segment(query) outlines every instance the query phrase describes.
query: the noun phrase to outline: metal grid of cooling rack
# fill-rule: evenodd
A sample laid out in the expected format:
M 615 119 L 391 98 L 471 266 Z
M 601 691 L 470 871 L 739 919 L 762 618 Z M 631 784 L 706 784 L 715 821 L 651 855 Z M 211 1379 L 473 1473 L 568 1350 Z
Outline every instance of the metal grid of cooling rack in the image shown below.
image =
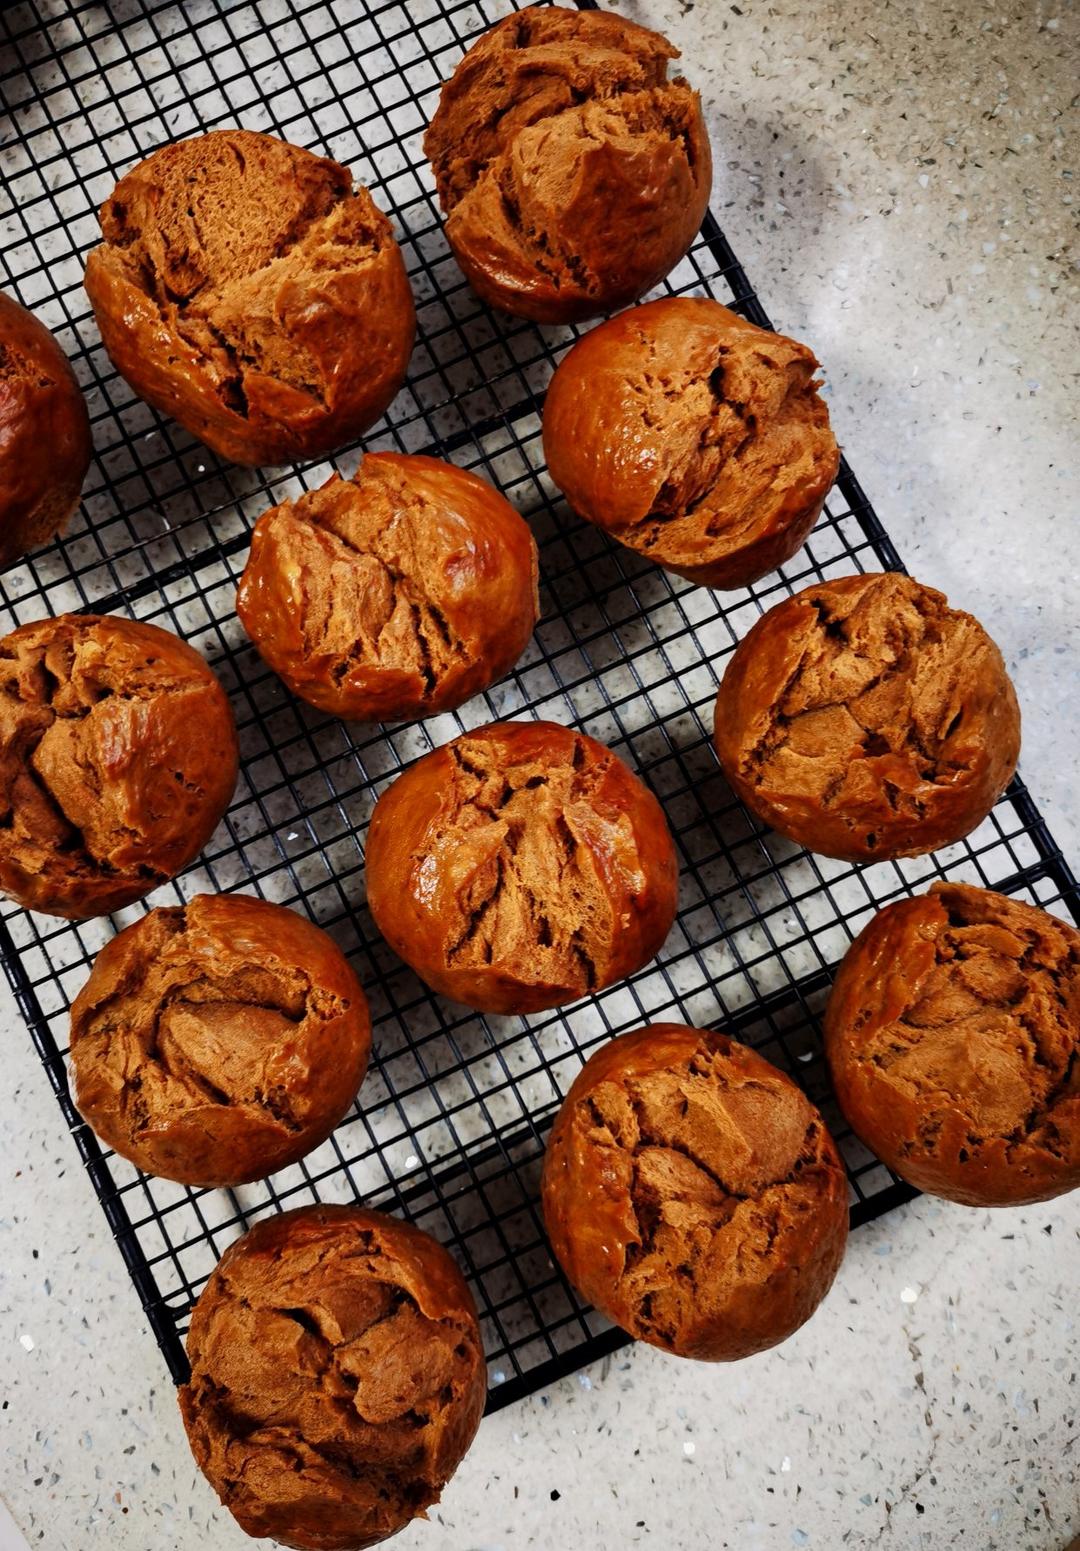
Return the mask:
M 511 7 L 509 0 L 240 0 L 118 0 L 112 4 L 18 4 L 0 17 L 0 268 L 5 286 L 58 333 L 88 394 L 97 449 L 81 512 L 64 539 L 0 577 L 0 628 L 72 608 L 124 612 L 171 627 L 208 656 L 230 690 L 240 730 L 244 769 L 232 808 L 197 865 L 141 905 L 110 920 L 73 925 L 3 907 L 0 938 L 7 975 L 174 1378 L 186 1375 L 181 1338 L 191 1304 L 227 1243 L 261 1214 L 315 1200 L 362 1200 L 407 1216 L 448 1244 L 471 1279 L 484 1327 L 493 1409 L 623 1342 L 579 1302 L 551 1262 L 536 1205 L 545 1132 L 583 1057 L 611 1035 L 661 1017 L 728 1029 L 795 1074 L 833 1126 L 850 1171 L 853 1223 L 868 1220 L 910 1195 L 848 1132 L 833 1104 L 821 1056 L 819 1017 L 834 964 L 877 907 L 946 873 L 1080 915 L 1076 882 L 1019 782 L 969 840 L 931 858 L 861 869 L 810 855 L 760 827 L 730 796 L 710 749 L 710 709 L 726 655 L 764 607 L 817 578 L 901 563 L 847 466 L 810 543 L 785 569 L 747 592 L 720 596 L 665 575 L 568 514 L 543 469 L 537 409 L 552 368 L 575 334 L 493 315 L 474 298 L 449 255 L 419 142 L 440 86 L 472 38 Z M 232 124 L 266 130 L 344 162 L 393 216 L 417 297 L 420 332 L 405 388 L 364 446 L 430 452 L 484 473 L 529 517 L 541 547 L 543 617 L 527 654 L 510 677 L 454 715 L 393 729 L 341 725 L 294 702 L 247 644 L 233 612 L 252 521 L 269 503 L 324 481 L 328 463 L 266 473 L 229 467 L 135 398 L 104 356 L 80 282 L 86 251 L 99 239 L 95 210 L 121 173 L 160 142 Z M 662 800 L 680 848 L 679 919 L 657 964 L 595 998 L 534 1018 L 481 1018 L 439 1002 L 384 947 L 366 911 L 362 867 L 364 828 L 377 795 L 408 762 L 467 727 L 502 716 L 544 716 L 578 726 L 617 749 Z M 209 889 L 246 889 L 309 913 L 352 955 L 372 1003 L 375 1057 L 359 1102 L 332 1138 L 300 1165 L 238 1191 L 196 1191 L 143 1176 L 100 1148 L 71 1106 L 66 1079 L 67 1008 L 101 943 L 140 910 Z M 713 218 L 666 288 L 714 294 L 760 324 L 769 322 Z M 356 448 L 333 461 L 350 472 Z

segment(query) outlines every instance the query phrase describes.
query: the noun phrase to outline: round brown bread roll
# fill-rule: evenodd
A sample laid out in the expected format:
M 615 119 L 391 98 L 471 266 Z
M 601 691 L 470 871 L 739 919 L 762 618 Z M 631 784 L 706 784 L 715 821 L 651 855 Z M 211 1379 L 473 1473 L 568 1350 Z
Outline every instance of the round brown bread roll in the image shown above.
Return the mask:
M 335 475 L 319 489 L 270 509 L 258 521 L 236 601 L 239 617 L 265 661 L 297 695 L 319 708 L 341 717 L 367 721 L 389 721 L 450 711 L 503 676 L 523 653 L 538 616 L 536 547 L 527 524 L 494 488 L 478 476 L 429 457 L 383 453 L 366 455 L 352 481 Z
M 65 615 L 24 625 L 0 640 L 0 888 L 27 908 L 80 920 L 121 909 L 181 871 L 205 845 L 228 805 L 239 773 L 237 738 L 229 702 L 215 674 L 195 651 L 171 633 L 149 624 L 113 616 Z
M 750 1049 L 723 1036 L 675 1024 L 657 1024 L 608 1042 L 588 1060 L 566 1097 L 548 1141 L 542 1177 L 542 1212 L 554 1252 L 569 1281 L 606 1316 L 636 1338 L 681 1356 L 716 1361 L 741 1359 L 785 1340 L 810 1317 L 829 1289 L 842 1259 L 848 1230 L 847 1179 L 835 1145 L 817 1111 L 793 1082 Z
M 91 455 L 91 435 L 86 403 L 69 363 L 50 332 L 33 315 L 9 297 L 0 292 L 0 565 L 7 565 L 60 533 L 77 507 Z
M 394 1534 L 436 1502 L 474 1437 L 484 1408 L 487 1380 L 475 1308 L 464 1279 L 448 1253 L 433 1238 L 392 1217 L 354 1207 L 314 1205 L 262 1220 L 226 1251 L 194 1308 L 187 1343 L 192 1379 L 179 1390 L 180 1406 L 195 1460 L 243 1531 L 303 1551 L 360 1551 Z
M 547 392 L 543 421 L 544 449 L 551 475 L 576 511 L 634 551 L 695 582 L 722 589 L 745 586 L 789 559 L 804 542 L 836 476 L 840 455 L 814 375 L 819 363 L 805 346 L 747 323 L 717 302 L 700 298 L 665 298 L 625 312 L 587 333 L 559 364 Z
M 505 17 L 471 47 L 444 88 L 423 145 L 434 171 L 449 243 L 469 282 L 483 299 L 512 313 L 547 323 L 578 321 L 631 303 L 664 277 L 685 254 L 702 223 L 711 187 L 711 153 L 698 97 L 682 78 L 667 81 L 668 62 L 679 53 L 663 36 L 611 13 L 547 6 L 528 8 Z
M 250 466 L 324 454 L 359 434 L 383 413 L 403 382 L 415 332 L 415 311 L 402 257 L 385 216 L 343 166 L 266 135 L 224 129 L 162 147 L 126 174 L 100 210 L 104 242 L 88 256 L 85 284 L 106 349 L 116 367 L 141 397 L 175 419 L 223 457 Z
M 465 734 L 419 760 L 382 794 L 372 815 L 366 850 L 368 902 L 377 925 L 395 951 L 436 991 L 477 1010 L 498 1013 L 534 1012 L 580 998 L 633 974 L 659 951 L 673 921 L 677 899 L 677 865 L 673 843 L 658 801 L 612 752 L 588 736 L 548 722 L 505 722 Z
M 71 1044 L 76 1106 L 103 1141 L 147 1173 L 198 1186 L 230 1186 L 258 1179 L 297 1161 L 326 1139 L 351 1105 L 367 1068 L 371 1023 L 363 990 L 341 952 L 325 932 L 291 910 L 243 895 L 200 895 L 183 907 L 157 909 L 118 934 L 100 953 L 72 1008 Z
M 752 811 L 781 834 L 823 855 L 855 862 L 921 854 L 960 840 L 984 819 L 1014 774 L 1021 740 L 1017 700 L 999 650 L 973 616 L 949 607 L 944 595 L 899 573 L 857 575 L 816 584 L 770 609 L 739 644 L 728 666 L 715 705 L 715 744 L 721 765 L 734 791 Z
M 1032 906 L 980 887 L 937 882 L 928 894 L 889 905 L 859 934 L 840 966 L 826 1014 L 826 1046 L 839 1101 L 855 1132 L 888 1166 L 919 1189 L 962 1203 L 987 1207 L 1042 1201 L 1080 1186 L 1080 931 Z

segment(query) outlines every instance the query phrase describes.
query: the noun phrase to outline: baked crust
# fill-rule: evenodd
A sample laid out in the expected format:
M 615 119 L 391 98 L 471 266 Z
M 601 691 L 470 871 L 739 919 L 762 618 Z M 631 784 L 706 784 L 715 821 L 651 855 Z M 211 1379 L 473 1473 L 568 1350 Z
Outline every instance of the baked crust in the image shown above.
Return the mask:
M 89 978 L 71 1008 L 71 1046 L 76 1106 L 104 1142 L 147 1173 L 203 1187 L 246 1184 L 294 1163 L 324 1141 L 348 1110 L 364 1077 L 370 1048 L 370 1021 L 364 992 L 343 955 L 327 934 L 292 910 L 245 895 L 199 895 L 183 907 L 159 908 L 117 934 L 97 956 Z
M 446 217 L 446 237 L 469 282 L 485 302 L 547 324 L 578 321 L 634 302 L 667 274 L 690 247 L 706 212 L 712 177 L 711 153 L 698 97 L 682 79 L 667 81 L 668 62 L 679 55 L 666 38 L 610 12 L 530 7 L 504 18 L 471 47 L 444 88 L 424 141 Z
M 91 434 L 86 404 L 68 360 L 49 331 L 31 313 L 0 292 L 0 566 L 5 566 L 58 535 L 76 509 L 91 456 Z
M 622 544 L 695 583 L 724 589 L 748 585 L 789 559 L 805 542 L 836 476 L 840 455 L 815 378 L 818 362 L 808 347 L 748 323 L 720 304 L 704 298 L 664 298 L 624 312 L 587 333 L 560 362 L 547 392 L 543 421 L 544 451 L 552 477 L 579 515 L 605 529 Z
M 263 658 L 297 696 L 332 715 L 364 721 L 392 721 L 452 710 L 505 675 L 524 652 L 538 615 L 536 546 L 527 523 L 491 485 L 474 474 L 429 457 L 368 453 L 351 481 L 335 475 L 319 489 L 270 509 L 258 521 L 237 598 L 237 613 Z
M 600 1048 L 580 1071 L 556 1119 L 546 1150 L 542 1180 L 543 1214 L 553 1250 L 569 1280 L 600 1311 L 636 1338 L 682 1356 L 716 1361 L 739 1359 L 783 1341 L 809 1318 L 829 1289 L 843 1256 L 848 1227 L 847 1182 L 838 1151 L 819 1114 L 796 1085 L 752 1050 L 724 1036 L 674 1024 L 658 1024 L 618 1038 Z
M 238 746 L 230 704 L 215 674 L 196 651 L 165 629 L 118 616 L 68 615 L 26 624 L 0 640 L 0 888 L 27 908 L 78 920 L 109 913 L 135 901 L 184 869 L 206 844 L 230 801 L 238 775 Z
M 142 398 L 175 419 L 224 458 L 250 466 L 321 455 L 358 435 L 382 415 L 402 383 L 415 335 L 415 310 L 402 257 L 385 216 L 343 166 L 267 135 L 224 129 L 161 147 L 125 175 L 100 210 L 104 241 L 88 258 L 84 281 L 106 349 L 115 366 Z
M 473 1299 L 452 1258 L 434 1239 L 394 1217 L 356 1207 L 318 1205 L 265 1218 L 226 1251 L 194 1308 L 187 1344 L 193 1374 L 178 1396 L 194 1459 L 244 1531 L 302 1551 L 360 1551 L 394 1534 L 435 1503 L 476 1433 L 486 1397 L 486 1372 Z
M 547 722 L 504 722 L 465 734 L 410 766 L 379 798 L 369 827 L 366 854 L 368 902 L 376 923 L 392 947 L 434 991 L 487 1013 L 533 1012 L 578 999 L 633 974 L 658 952 L 673 922 L 677 899 L 677 862 L 666 820 L 652 793 L 607 748 L 581 733 Z
M 950 607 L 942 594 L 900 573 L 873 573 L 817 583 L 770 609 L 740 642 L 726 669 L 715 706 L 714 743 L 728 782 L 746 805 L 774 830 L 823 855 L 856 862 L 922 854 L 962 839 L 985 818 L 1015 772 L 1020 743 L 1020 712 L 999 649 L 971 615 Z
M 839 968 L 825 1019 L 826 1046 L 838 1099 L 854 1130 L 896 1173 L 922 1190 L 973 1206 L 1011 1205 L 1045 1200 L 1080 1186 L 1080 931 L 1031 905 L 979 887 L 936 882 L 927 894 L 886 906 L 859 935 Z

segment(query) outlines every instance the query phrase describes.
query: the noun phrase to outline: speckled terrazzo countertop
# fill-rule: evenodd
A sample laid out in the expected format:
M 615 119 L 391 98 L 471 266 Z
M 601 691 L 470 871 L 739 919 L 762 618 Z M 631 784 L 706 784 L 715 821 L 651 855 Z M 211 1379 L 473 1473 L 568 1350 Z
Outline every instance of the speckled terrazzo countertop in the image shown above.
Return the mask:
M 1067 246 L 1074 233 L 1077 13 L 1066 3 L 904 4 L 622 0 L 618 10 L 671 32 L 706 103 L 717 163 L 716 208 L 777 324 L 812 343 L 827 367 L 835 426 L 910 568 L 982 618 L 1003 649 L 1025 710 L 1023 773 L 1069 855 L 1080 858 L 1075 710 L 1080 659 L 1075 453 L 1076 281 Z M 648 1350 L 622 1354 L 490 1419 L 432 1521 L 399 1537 L 401 1551 L 637 1546 L 783 1551 L 792 1546 L 1060 1551 L 1079 1533 L 1080 1195 L 1044 1207 L 987 1214 L 923 1200 L 855 1233 L 838 1285 L 811 1324 L 780 1349 L 728 1370 L 671 1362 Z M 12 1005 L 5 994 L 0 1129 L 0 1492 L 30 1543 L 58 1551 L 222 1551 L 247 1545 L 191 1464 L 165 1370 Z

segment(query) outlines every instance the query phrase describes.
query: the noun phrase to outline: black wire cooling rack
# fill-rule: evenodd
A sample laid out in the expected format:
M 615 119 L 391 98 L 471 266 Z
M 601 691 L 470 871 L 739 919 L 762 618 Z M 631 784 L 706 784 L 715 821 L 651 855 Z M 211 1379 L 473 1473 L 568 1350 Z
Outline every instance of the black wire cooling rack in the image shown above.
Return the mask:
M 726 655 L 765 606 L 820 577 L 901 564 L 847 464 L 809 544 L 785 569 L 747 592 L 719 595 L 669 577 L 574 518 L 555 496 L 542 461 L 538 409 L 548 377 L 575 331 L 543 329 L 484 309 L 449 256 L 420 143 L 438 91 L 471 39 L 511 6 L 482 0 L 254 0 L 229 5 L 123 0 L 105 4 L 18 4 L 0 17 L 2 283 L 55 330 L 88 393 L 96 452 L 81 514 L 64 539 L 0 577 L 0 628 L 69 609 L 115 611 L 164 624 L 200 648 L 223 676 L 238 717 L 244 768 L 232 808 L 198 864 L 145 903 L 112 919 L 74 925 L 4 907 L 0 935 L 6 973 L 174 1379 L 187 1376 L 181 1339 L 191 1304 L 227 1243 L 260 1215 L 313 1200 L 361 1200 L 406 1215 L 449 1245 L 469 1276 L 482 1314 L 494 1409 L 622 1343 L 625 1338 L 581 1305 L 550 1259 L 536 1204 L 544 1135 L 584 1055 L 613 1034 L 661 1018 L 729 1029 L 796 1076 L 833 1125 L 850 1172 L 853 1224 L 873 1218 L 912 1194 L 859 1145 L 834 1107 L 822 1059 L 818 1020 L 835 962 L 877 907 L 942 875 L 972 880 L 1080 915 L 1076 882 L 1019 781 L 970 840 L 928 859 L 860 868 L 809 855 L 756 824 L 730 795 L 710 748 L 711 706 Z M 267 505 L 325 480 L 327 463 L 261 473 L 228 466 L 134 397 L 104 355 L 81 284 L 85 253 L 99 238 L 96 208 L 128 166 L 164 141 L 235 123 L 273 133 L 344 162 L 394 217 L 417 299 L 420 331 L 406 386 L 366 446 L 430 452 L 482 472 L 529 517 L 541 547 L 543 620 L 515 673 L 455 715 L 395 728 L 348 726 L 306 709 L 262 665 L 237 624 L 233 600 L 253 521 Z M 436 1000 L 381 942 L 366 910 L 362 866 L 364 830 L 377 795 L 408 762 L 470 725 L 538 715 L 578 726 L 616 749 L 661 798 L 681 851 L 679 919 L 657 964 L 597 997 L 530 1019 L 477 1017 Z M 375 1058 L 356 1107 L 329 1141 L 299 1165 L 237 1192 L 193 1190 L 143 1176 L 100 1148 L 71 1105 L 66 1078 L 67 1009 L 105 938 L 143 909 L 208 890 L 245 889 L 309 913 L 352 955 L 372 1003 Z M 769 321 L 712 216 L 667 288 L 714 294 L 760 325 Z

